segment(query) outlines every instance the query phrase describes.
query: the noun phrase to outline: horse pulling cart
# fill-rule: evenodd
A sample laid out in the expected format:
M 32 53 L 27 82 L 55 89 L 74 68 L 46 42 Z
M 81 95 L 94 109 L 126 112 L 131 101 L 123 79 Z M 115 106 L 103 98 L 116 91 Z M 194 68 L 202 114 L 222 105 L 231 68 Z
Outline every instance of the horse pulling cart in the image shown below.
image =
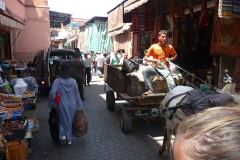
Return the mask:
M 143 79 L 139 78 L 139 76 L 135 74 L 130 74 L 124 75 L 121 71 L 122 66 L 118 65 L 111 65 L 105 64 L 104 69 L 104 78 L 105 84 L 104 89 L 106 92 L 106 104 L 109 111 L 114 111 L 115 107 L 115 100 L 126 100 L 129 104 L 122 104 L 120 114 L 120 124 L 122 132 L 129 132 L 132 127 L 132 120 L 137 115 L 133 113 L 135 113 L 138 111 L 148 112 L 154 108 L 158 108 L 165 96 L 168 91 L 168 88 L 165 80 L 155 80 L 153 83 L 153 87 L 157 89 L 153 92 L 156 94 L 152 94 L 145 96 L 141 96 L 145 91 L 145 87 Z M 117 95 L 115 97 L 114 91 Z M 139 75 L 143 75 L 140 72 Z

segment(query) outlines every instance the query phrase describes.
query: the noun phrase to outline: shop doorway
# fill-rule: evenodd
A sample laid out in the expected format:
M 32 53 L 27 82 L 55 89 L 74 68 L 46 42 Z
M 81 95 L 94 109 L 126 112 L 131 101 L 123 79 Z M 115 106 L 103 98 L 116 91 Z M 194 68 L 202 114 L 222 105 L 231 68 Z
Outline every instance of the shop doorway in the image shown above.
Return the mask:
M 208 14 L 208 24 L 203 26 L 199 28 L 198 26 L 199 22 L 199 18 L 200 12 L 198 12 L 194 13 L 194 17 L 193 18 L 188 15 L 186 15 L 185 20 L 182 22 L 178 22 L 178 33 L 177 46 L 176 50 L 178 54 L 178 59 L 177 57 L 176 63 L 188 71 L 195 74 L 198 77 L 205 81 L 207 81 L 207 75 L 209 70 L 213 67 L 212 65 L 213 61 L 213 57 L 210 53 L 210 49 L 212 37 L 212 33 L 214 16 L 214 10 L 212 9 L 211 8 Z M 196 81 L 193 82 L 196 83 Z

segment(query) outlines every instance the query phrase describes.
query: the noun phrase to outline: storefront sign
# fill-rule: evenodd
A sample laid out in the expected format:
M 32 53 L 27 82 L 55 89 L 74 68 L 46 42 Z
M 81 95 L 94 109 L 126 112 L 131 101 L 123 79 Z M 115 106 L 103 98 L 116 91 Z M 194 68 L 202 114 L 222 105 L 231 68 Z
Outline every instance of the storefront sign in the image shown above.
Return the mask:
M 5 4 L 4 2 L 0 0 L 0 9 L 4 11 L 6 11 Z

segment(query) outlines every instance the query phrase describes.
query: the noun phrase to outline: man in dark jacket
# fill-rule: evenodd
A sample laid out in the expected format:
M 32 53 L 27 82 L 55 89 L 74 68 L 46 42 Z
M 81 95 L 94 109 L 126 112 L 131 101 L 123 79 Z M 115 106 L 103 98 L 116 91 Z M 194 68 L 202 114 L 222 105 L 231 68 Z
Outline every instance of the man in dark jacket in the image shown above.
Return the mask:
M 84 95 L 84 91 L 83 84 L 84 82 L 85 68 L 84 64 L 81 60 L 80 62 L 81 53 L 76 52 L 76 54 L 75 59 L 70 62 L 71 67 L 73 68 L 73 73 L 72 71 L 71 77 L 75 79 L 77 83 L 79 91 L 80 96 L 82 101 L 85 100 Z

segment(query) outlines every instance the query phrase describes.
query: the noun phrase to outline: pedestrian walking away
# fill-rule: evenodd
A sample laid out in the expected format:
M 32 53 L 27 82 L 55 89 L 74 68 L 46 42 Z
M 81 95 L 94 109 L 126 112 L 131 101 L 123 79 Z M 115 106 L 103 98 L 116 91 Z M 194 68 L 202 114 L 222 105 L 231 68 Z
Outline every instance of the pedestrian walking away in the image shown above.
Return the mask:
M 76 80 L 74 80 L 71 76 L 72 69 L 69 62 L 65 62 L 61 65 L 61 69 L 59 78 L 55 79 L 49 94 L 49 105 L 50 107 L 54 107 L 57 109 L 59 117 L 59 137 L 61 141 L 62 144 L 72 144 L 72 128 L 73 120 L 77 111 L 83 109 L 82 101 L 81 101 Z M 60 94 L 60 101 L 58 105 L 57 106 L 55 100 L 56 96 L 56 93 L 59 92 Z
M 151 45 L 143 59 L 144 60 L 148 62 L 152 62 L 152 66 L 145 67 L 142 71 L 143 77 L 144 77 L 145 87 L 148 91 L 144 93 L 144 95 L 151 94 L 153 94 L 154 93 L 152 85 L 150 78 L 151 75 L 155 75 L 157 74 L 156 71 L 160 73 L 166 80 L 169 90 L 173 89 L 175 87 L 175 83 L 174 80 L 170 74 L 170 72 L 168 69 L 169 65 L 168 61 L 172 61 L 176 59 L 177 58 L 177 54 L 172 45 L 168 44 L 166 44 L 167 40 L 167 32 L 164 30 L 160 30 L 158 38 L 159 42 L 156 44 Z M 158 62 L 160 61 L 165 67 L 159 65 Z M 173 57 L 169 58 L 169 53 L 172 56 Z M 149 58 L 152 56 L 154 58 Z
M 83 61 L 80 61 L 80 57 L 81 53 L 80 52 L 76 52 L 76 54 L 75 59 L 70 62 L 71 67 L 73 68 L 73 73 L 72 71 L 71 77 L 75 79 L 77 83 L 81 100 L 85 100 L 84 95 L 84 89 L 83 84 L 84 82 L 85 68 Z
M 105 61 L 105 57 L 99 52 L 101 51 L 98 51 L 96 59 L 97 71 L 98 76 L 101 78 L 103 77 L 102 72 L 103 72 L 103 68 Z
M 88 53 L 84 53 L 84 60 L 83 61 L 85 68 L 84 83 L 85 87 L 87 82 L 88 85 L 91 85 L 89 84 L 91 80 L 91 61 L 88 57 Z
M 92 69 L 91 67 L 92 73 L 92 75 L 96 75 L 97 74 L 96 65 L 96 54 L 95 56 L 94 51 L 90 51 L 89 56 L 89 57 L 91 61 L 91 65 Z

